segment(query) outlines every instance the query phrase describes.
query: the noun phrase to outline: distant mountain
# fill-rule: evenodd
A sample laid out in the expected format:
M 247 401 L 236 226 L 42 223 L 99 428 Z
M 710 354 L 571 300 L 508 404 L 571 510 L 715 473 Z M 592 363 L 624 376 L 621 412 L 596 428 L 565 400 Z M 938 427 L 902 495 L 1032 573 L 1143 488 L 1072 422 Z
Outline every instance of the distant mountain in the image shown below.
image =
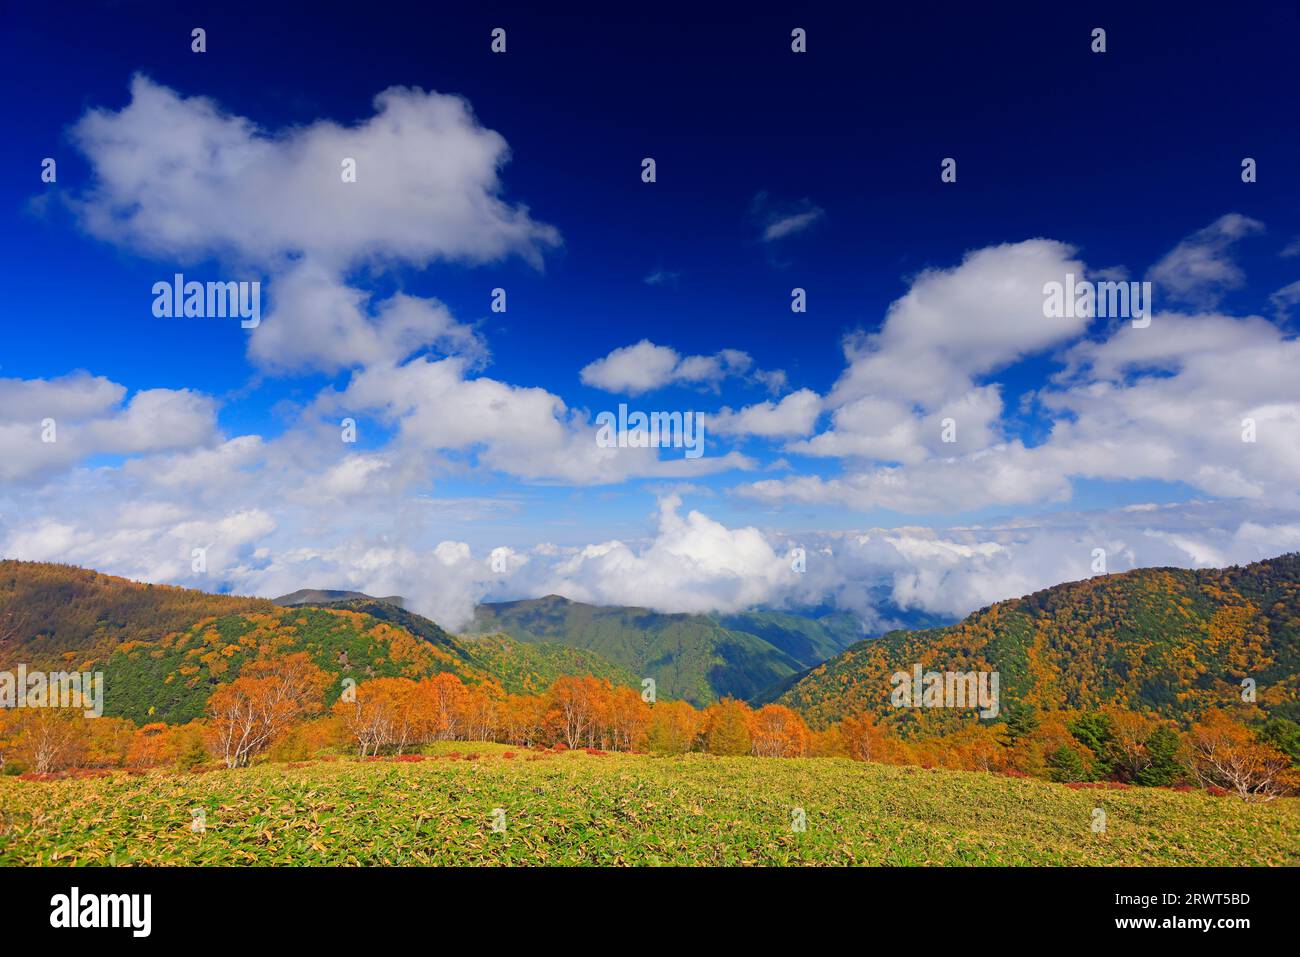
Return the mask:
M 1242 679 L 1254 679 L 1259 707 L 1273 716 L 1300 718 L 1300 553 L 1223 570 L 1143 569 L 1064 584 L 982 609 L 954 626 L 913 631 L 897 631 L 855 645 L 801 677 L 778 698 L 820 727 L 855 711 L 871 711 L 907 733 L 945 729 L 964 717 L 946 709 L 895 709 L 890 705 L 891 675 L 920 663 L 928 671 L 999 671 L 1002 712 L 1026 704 L 1042 709 L 1092 709 L 1109 703 L 1181 718 L 1217 704 L 1242 704 Z
M 524 643 L 556 643 L 595 652 L 640 678 L 654 677 L 659 694 L 703 705 L 724 696 L 750 699 L 840 650 L 860 636 L 850 617 L 834 613 L 811 620 L 783 613 L 755 612 L 724 616 L 660 613 L 637 607 L 595 606 L 552 595 L 543 598 L 479 605 L 469 634 L 502 633 Z
M 340 590 L 301 589 L 289 594 L 272 599 L 273 603 L 280 606 L 293 606 L 310 604 L 317 605 L 350 600 L 377 601 L 401 608 L 405 607 L 405 599 L 400 596 L 394 596 L 375 598 L 360 592 Z
M 518 694 L 538 694 L 543 692 L 558 678 L 565 675 L 590 676 L 609 681 L 613 684 L 640 688 L 640 679 L 630 671 L 590 649 L 577 648 L 556 642 L 523 643 L 504 634 L 464 636 L 460 639 L 478 663 L 498 680 L 507 692 Z
M 732 631 L 740 631 L 760 637 L 806 667 L 819 663 L 829 658 L 862 639 L 862 628 L 858 617 L 848 612 L 834 611 L 813 617 L 786 612 L 764 611 L 750 611 L 740 613 L 710 616 L 722 626 Z

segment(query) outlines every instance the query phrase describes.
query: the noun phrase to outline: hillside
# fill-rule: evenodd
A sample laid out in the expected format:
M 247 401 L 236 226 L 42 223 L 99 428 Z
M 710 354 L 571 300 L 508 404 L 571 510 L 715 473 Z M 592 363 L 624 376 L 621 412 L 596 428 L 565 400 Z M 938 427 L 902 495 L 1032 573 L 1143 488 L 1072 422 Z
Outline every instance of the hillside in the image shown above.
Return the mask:
M 67 565 L 5 560 L 0 561 L 0 669 L 23 661 L 35 669 L 75 665 L 103 657 L 122 641 L 152 641 L 190 626 L 200 619 L 232 614 L 269 612 L 275 606 L 260 599 L 211 594 L 178 587 L 144 584 Z
M 556 642 L 594 652 L 639 677 L 654 677 L 660 694 L 702 705 L 725 696 L 748 699 L 813 665 L 857 637 L 856 630 L 850 632 L 842 618 L 828 615 L 826 621 L 762 612 L 719 618 L 703 615 L 658 613 L 644 608 L 595 606 L 552 595 L 544 598 L 480 605 L 470 633 L 503 633 L 523 643 Z M 748 629 L 763 629 L 764 636 Z
M 491 682 L 508 691 L 538 693 L 563 674 L 594 675 L 618 684 L 639 685 L 639 678 L 595 652 L 552 642 L 524 645 L 502 635 L 470 641 L 453 636 L 432 621 L 399 607 L 400 599 L 378 599 L 352 592 L 302 590 L 273 602 L 135 582 L 65 565 L 0 561 L 0 669 L 26 663 L 30 669 L 93 669 L 105 672 L 105 715 L 179 724 L 200 716 L 214 687 L 237 678 L 244 664 L 261 655 L 307 651 L 318 666 L 337 677 L 325 702 L 337 699 L 344 677 L 423 677 L 449 671 L 470 684 Z
M 1219 570 L 1143 569 L 1064 584 L 977 611 L 960 623 L 943 628 L 894 632 L 856 645 L 807 673 L 779 698 L 818 727 L 860 710 L 875 713 L 904 733 L 944 729 L 964 720 L 967 714 L 944 709 L 896 709 L 890 706 L 890 675 L 921 663 L 927 671 L 987 670 L 1000 672 L 1002 712 L 1028 704 L 1040 709 L 1093 709 L 1108 703 L 1182 719 L 1217 704 L 1240 704 L 1243 677 L 1256 680 L 1259 707 L 1274 717 L 1300 718 L 1300 555 L 1291 554 L 1267 561 Z
M 306 651 L 318 666 L 336 677 L 326 696 L 326 704 L 338 699 L 344 677 L 360 682 L 371 677 L 425 677 L 448 671 L 472 684 L 492 679 L 461 644 L 427 620 L 418 635 L 400 624 L 348 608 L 274 608 L 269 612 L 228 616 L 200 621 L 191 627 L 155 642 L 132 641 L 123 643 L 100 666 L 105 674 L 105 715 L 179 724 L 201 716 L 215 686 L 235 679 L 244 665 L 260 656 Z
M 506 692 L 517 694 L 541 694 L 558 678 L 565 675 L 590 676 L 610 681 L 613 685 L 640 686 L 640 678 L 627 669 L 612 662 L 590 649 L 577 648 L 556 642 L 522 642 L 503 634 L 462 636 L 464 646 L 479 664 L 496 678 Z

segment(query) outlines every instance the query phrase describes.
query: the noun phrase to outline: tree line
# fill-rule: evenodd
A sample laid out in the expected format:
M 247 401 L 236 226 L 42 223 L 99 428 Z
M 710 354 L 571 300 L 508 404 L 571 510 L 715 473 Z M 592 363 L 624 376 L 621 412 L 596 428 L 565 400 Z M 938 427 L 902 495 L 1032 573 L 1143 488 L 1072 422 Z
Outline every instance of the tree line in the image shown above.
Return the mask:
M 540 695 L 510 694 L 491 684 L 467 685 L 446 671 L 428 678 L 380 677 L 349 685 L 331 706 L 324 703 L 337 680 L 301 652 L 251 661 L 236 679 L 213 690 L 205 718 L 182 725 L 151 723 L 138 727 L 121 717 L 92 719 L 57 709 L 0 710 L 0 770 L 45 775 L 76 768 L 222 765 L 234 769 L 259 760 L 295 761 L 348 752 L 362 759 L 411 753 L 435 741 L 492 741 L 525 748 L 578 749 L 676 755 L 692 752 L 764 758 L 829 757 L 1037 777 L 1075 785 L 1104 781 L 1137 786 L 1198 786 L 1261 801 L 1300 791 L 1300 725 L 1279 718 L 1253 727 L 1223 710 L 1210 711 L 1185 729 L 1154 716 L 1118 708 L 1072 713 L 1013 708 L 1001 724 L 974 723 L 944 735 L 907 739 L 868 712 L 849 715 L 821 730 L 811 729 L 796 711 L 774 703 L 757 708 L 727 697 L 700 709 L 684 701 L 648 701 L 635 689 L 593 677 L 562 676 Z

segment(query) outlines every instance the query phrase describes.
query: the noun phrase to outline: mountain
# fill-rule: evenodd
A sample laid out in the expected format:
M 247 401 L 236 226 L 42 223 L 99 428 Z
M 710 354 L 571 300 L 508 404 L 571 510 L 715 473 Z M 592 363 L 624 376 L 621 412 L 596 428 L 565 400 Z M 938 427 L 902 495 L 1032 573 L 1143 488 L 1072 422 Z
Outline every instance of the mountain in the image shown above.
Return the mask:
M 450 671 L 469 684 L 491 683 L 511 692 L 539 692 L 561 675 L 590 675 L 639 687 L 639 678 L 593 651 L 547 642 L 524 645 L 504 635 L 481 636 L 471 640 L 453 636 L 432 621 L 402 608 L 399 599 L 370 597 L 356 592 L 305 589 L 272 601 L 210 594 L 192 589 L 147 585 L 70 566 L 4 560 L 0 565 L 0 670 L 24 663 L 32 670 L 100 670 L 105 674 L 105 714 L 143 721 L 184 722 L 202 715 L 213 688 L 237 678 L 244 665 L 260 655 L 307 652 L 319 667 L 336 676 L 326 701 L 337 699 L 344 678 L 402 676 L 419 678 Z
M 22 662 L 33 668 L 75 667 L 108 654 L 119 643 L 130 640 L 152 641 L 190 626 L 199 619 L 238 613 L 268 612 L 275 607 L 266 600 L 214 594 L 170 586 L 143 584 L 70 566 L 46 563 L 0 560 L 0 669 Z
M 658 694 L 704 705 L 723 696 L 750 699 L 844 648 L 860 635 L 848 617 L 832 614 L 811 620 L 781 613 L 757 612 L 725 616 L 660 613 L 637 607 L 595 606 L 552 595 L 543 598 L 479 605 L 470 634 L 503 633 L 524 643 L 558 643 L 596 653 L 639 678 L 654 677 Z
M 640 679 L 630 671 L 590 649 L 577 648 L 557 642 L 522 642 L 503 634 L 463 636 L 460 640 L 478 662 L 497 679 L 506 691 L 515 694 L 538 694 L 543 692 L 558 678 L 565 675 L 588 676 L 608 680 L 613 684 L 640 688 Z
M 274 607 L 268 612 L 207 618 L 157 641 L 126 641 L 96 667 L 105 672 L 105 715 L 129 717 L 137 722 L 154 721 L 182 723 L 202 715 L 209 695 L 217 686 L 237 678 L 244 665 L 260 656 L 307 652 L 317 666 L 337 677 L 326 697 L 326 704 L 338 699 L 345 677 L 361 682 L 371 677 L 427 677 L 446 671 L 473 685 L 494 679 L 464 646 L 429 620 L 397 617 L 408 613 L 376 601 L 375 607 L 395 614 L 390 618 L 373 615 L 354 607 Z
M 310 604 L 317 605 L 353 600 L 382 602 L 403 609 L 405 601 L 401 596 L 394 596 L 375 598 L 360 592 L 341 590 L 301 589 L 271 600 L 274 604 L 287 607 Z
M 848 612 L 834 611 L 814 617 L 798 614 L 770 611 L 750 611 L 734 614 L 710 616 L 727 630 L 743 632 L 760 637 L 806 667 L 819 663 L 837 654 L 862 638 L 861 624 L 856 616 Z
M 1217 704 L 1241 704 L 1243 678 L 1256 681 L 1259 706 L 1272 716 L 1300 718 L 1300 553 L 1224 569 L 1148 568 L 1063 584 L 979 610 L 954 626 L 897 632 L 857 643 L 799 679 L 777 699 L 801 712 L 816 727 L 859 711 L 871 711 L 907 733 L 945 729 L 961 720 L 963 713 L 947 709 L 895 709 L 890 705 L 891 675 L 920 663 L 928 671 L 999 671 L 1002 713 L 1024 704 L 1047 710 L 1096 708 L 1108 703 L 1182 719 Z

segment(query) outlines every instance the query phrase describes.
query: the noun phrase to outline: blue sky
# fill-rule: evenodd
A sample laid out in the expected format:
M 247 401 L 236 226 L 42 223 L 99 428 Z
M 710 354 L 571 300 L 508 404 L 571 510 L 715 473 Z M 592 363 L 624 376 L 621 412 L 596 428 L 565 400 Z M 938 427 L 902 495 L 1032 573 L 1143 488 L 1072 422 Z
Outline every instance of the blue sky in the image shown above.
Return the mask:
M 1283 4 L 1236 17 L 1180 7 L 1178 16 L 1126 7 L 851 13 L 807 6 L 761 15 L 665 8 L 619 15 L 498 8 L 472 13 L 325 5 L 309 16 L 232 3 L 186 14 L 160 3 L 82 10 L 66 25 L 37 9 L 14 11 L 0 68 L 12 97 L 0 185 L 8 317 L 1 356 L 0 552 L 215 589 L 275 593 L 305 586 L 402 591 L 451 624 L 477 599 L 551 592 L 686 611 L 833 599 L 873 616 L 863 589 L 884 584 L 897 602 L 952 612 L 1095 570 L 1094 547 L 1120 567 L 1247 560 L 1296 547 L 1297 392 L 1280 371 L 1296 354 L 1290 309 L 1300 271 L 1292 53 L 1300 15 Z M 706 455 L 692 467 L 675 450 L 588 462 L 596 413 L 625 403 L 648 410 L 741 413 L 706 423 Z M 1052 328 L 1035 310 L 1041 282 L 1077 266 L 1081 275 L 1154 282 L 1156 319 L 1148 330 L 1100 319 Z M 225 319 L 155 319 L 150 288 L 179 270 L 192 280 L 261 280 L 265 323 L 252 333 Z M 354 192 L 323 168 L 362 151 Z M 409 327 L 386 339 L 384 302 L 410 305 Z M 333 327 L 314 310 L 357 302 L 362 308 Z M 791 579 L 787 552 L 799 546 L 820 557 Z M 46 412 L 64 427 L 58 443 L 36 445 Z M 626 377 L 650 364 L 662 372 L 641 392 Z M 949 449 L 934 436 L 949 415 L 962 439 Z M 337 441 L 341 416 L 359 420 L 358 443 Z M 1261 423 L 1256 443 L 1235 440 L 1246 417 Z M 808 312 L 790 312 L 791 288 L 807 289 Z M 939 182 L 942 158 L 957 159 L 957 183 Z M 57 159 L 57 183 L 40 182 L 42 158 Z M 507 30 L 506 54 L 489 51 L 492 28 Z M 808 53 L 790 51 L 792 28 L 807 30 Z M 1106 53 L 1090 52 L 1092 28 L 1106 28 Z M 1258 181 L 1242 183 L 1242 157 L 1258 161 Z M 193 27 L 207 30 L 207 52 L 191 52 Z M 496 287 L 509 295 L 504 315 L 488 308 Z M 640 179 L 645 156 L 657 161 L 657 182 Z M 191 554 L 209 548 L 206 570 L 195 573 Z M 387 114 L 375 97 L 397 86 Z

